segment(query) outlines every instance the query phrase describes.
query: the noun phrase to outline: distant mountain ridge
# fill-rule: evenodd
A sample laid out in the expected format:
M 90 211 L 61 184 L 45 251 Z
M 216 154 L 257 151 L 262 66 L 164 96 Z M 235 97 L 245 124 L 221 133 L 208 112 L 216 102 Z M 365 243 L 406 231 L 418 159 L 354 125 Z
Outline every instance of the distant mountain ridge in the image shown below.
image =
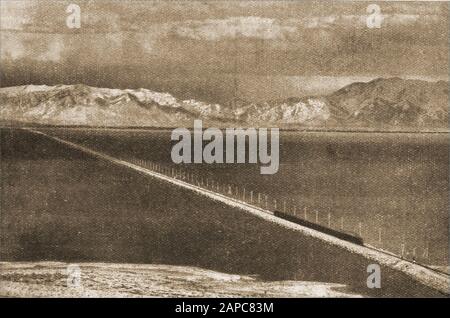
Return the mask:
M 386 126 L 401 127 L 448 127 L 448 107 L 449 103 L 448 88 L 448 82 L 442 81 L 434 82 L 430 82 L 418 80 L 406 80 L 399 78 L 395 78 L 383 79 L 379 78 L 367 83 L 353 83 L 337 91 L 329 96 L 328 100 L 331 105 L 335 105 L 342 111 L 342 115 L 349 121 L 362 125 L 380 127 Z
M 200 117 L 207 118 L 222 115 L 220 106 L 193 101 L 180 101 L 168 93 L 155 92 L 145 89 L 130 90 L 112 89 L 91 87 L 84 85 L 77 85 L 39 86 L 29 85 L 0 89 L 0 118 L 4 120 L 13 120 L 43 124 L 58 125 L 116 126 L 138 126 L 171 127 L 182 125 L 189 125 L 195 119 Z M 222 118 L 226 118 L 225 113 Z
M 99 88 L 81 85 L 38 86 L 34 85 L 0 88 L 0 119 L 4 121 L 13 121 L 51 125 L 116 126 L 175 127 L 191 126 L 194 119 L 202 119 L 206 125 L 219 127 L 230 126 L 274 126 L 282 128 L 364 128 L 386 130 L 398 129 L 427 130 L 448 128 L 448 82 L 443 81 L 433 82 L 395 78 L 384 79 L 380 78 L 367 82 L 350 84 L 327 96 L 295 97 L 279 101 L 270 101 L 262 103 L 248 103 L 242 102 L 235 108 L 193 100 L 180 100 L 168 93 L 155 92 L 147 89 L 117 89 Z

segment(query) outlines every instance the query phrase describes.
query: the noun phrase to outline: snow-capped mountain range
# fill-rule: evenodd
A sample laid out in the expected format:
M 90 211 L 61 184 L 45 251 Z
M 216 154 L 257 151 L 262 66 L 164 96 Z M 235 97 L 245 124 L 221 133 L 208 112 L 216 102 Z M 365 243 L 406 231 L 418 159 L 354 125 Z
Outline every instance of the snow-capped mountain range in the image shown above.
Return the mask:
M 146 89 L 115 89 L 91 87 L 84 85 L 59 85 L 55 86 L 33 85 L 0 88 L 0 118 L 3 122 L 9 121 L 50 125 L 117 126 L 162 127 L 190 127 L 195 119 L 202 119 L 206 125 L 218 127 L 233 126 L 273 126 L 283 128 L 336 128 L 352 128 L 356 127 L 382 129 L 404 128 L 419 129 L 448 128 L 448 81 L 430 82 L 418 80 L 406 80 L 398 78 L 378 79 L 364 83 L 353 83 L 327 96 L 305 97 L 259 103 L 241 103 L 237 108 L 193 100 L 180 100 L 168 93 L 157 92 Z

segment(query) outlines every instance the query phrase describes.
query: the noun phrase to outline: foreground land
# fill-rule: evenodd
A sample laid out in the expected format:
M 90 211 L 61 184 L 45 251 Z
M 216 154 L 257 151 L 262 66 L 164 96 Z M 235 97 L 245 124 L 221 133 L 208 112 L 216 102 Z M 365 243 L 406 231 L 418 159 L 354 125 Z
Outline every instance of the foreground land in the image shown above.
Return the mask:
M 312 282 L 290 281 L 263 281 L 251 276 L 227 274 L 193 267 L 161 265 L 117 264 L 95 263 L 84 263 L 80 265 L 80 278 L 76 285 L 67 282 L 68 278 L 67 263 L 51 262 L 38 262 L 34 263 L 0 263 L 0 297 L 275 297 L 358 297 L 358 294 L 345 292 L 345 286 L 340 284 Z

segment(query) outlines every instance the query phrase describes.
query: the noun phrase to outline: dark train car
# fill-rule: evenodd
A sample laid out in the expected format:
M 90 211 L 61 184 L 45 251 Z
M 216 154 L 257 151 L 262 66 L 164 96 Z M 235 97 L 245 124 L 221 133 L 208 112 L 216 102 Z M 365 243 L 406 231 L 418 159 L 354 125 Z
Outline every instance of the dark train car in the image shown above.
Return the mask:
M 363 240 L 360 236 L 353 234 L 341 232 L 324 226 L 322 225 L 310 222 L 289 214 L 282 212 L 278 211 L 274 211 L 274 215 L 281 218 L 294 223 L 316 230 L 333 236 L 343 240 L 351 242 L 359 245 L 363 245 Z

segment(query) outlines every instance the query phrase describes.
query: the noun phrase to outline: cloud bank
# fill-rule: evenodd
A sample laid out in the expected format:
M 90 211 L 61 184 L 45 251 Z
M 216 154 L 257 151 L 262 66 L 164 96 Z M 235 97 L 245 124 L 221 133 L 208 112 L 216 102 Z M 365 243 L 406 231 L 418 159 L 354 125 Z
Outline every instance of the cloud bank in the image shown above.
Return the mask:
M 369 29 L 366 22 L 368 15 L 366 2 L 262 1 L 179 1 L 126 1 L 75 1 L 81 9 L 81 29 L 68 29 L 65 23 L 67 5 L 73 1 L 6 0 L 1 2 L 0 19 L 0 61 L 4 67 L 2 85 L 27 82 L 24 71 L 32 68 L 36 78 L 62 80 L 54 74 L 63 71 L 72 75 L 61 79 L 81 82 L 87 79 L 79 72 L 86 67 L 89 71 L 89 80 L 100 85 L 120 85 L 125 84 L 151 88 L 156 79 L 168 86 L 175 79 L 178 86 L 182 75 L 197 83 L 208 80 L 213 76 L 237 72 L 242 76 L 298 76 L 365 77 L 392 76 L 440 78 L 448 75 L 448 6 L 444 3 L 394 2 L 379 2 L 383 19 L 380 29 Z M 202 91 L 200 83 L 194 90 Z

